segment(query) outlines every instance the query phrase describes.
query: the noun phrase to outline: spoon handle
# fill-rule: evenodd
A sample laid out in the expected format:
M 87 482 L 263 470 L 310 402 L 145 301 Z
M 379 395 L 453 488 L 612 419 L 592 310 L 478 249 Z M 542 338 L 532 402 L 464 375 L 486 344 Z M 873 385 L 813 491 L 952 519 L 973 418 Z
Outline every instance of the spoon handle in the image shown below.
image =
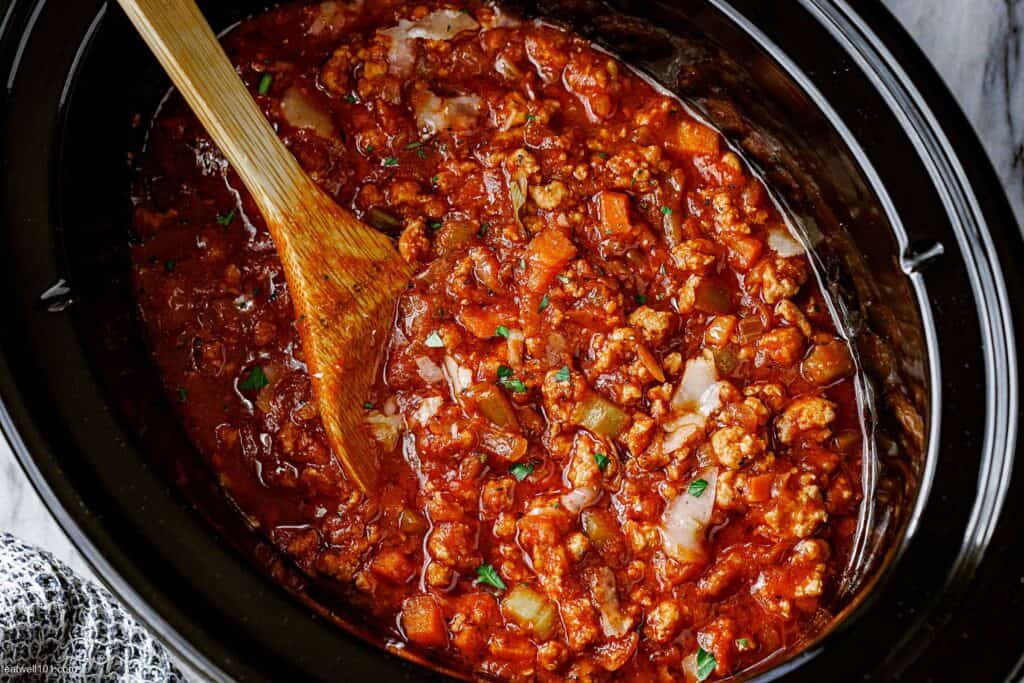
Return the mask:
M 322 192 L 307 176 L 280 140 L 252 98 L 225 54 L 213 32 L 193 0 L 119 0 L 120 4 L 140 34 L 252 195 L 269 223 L 286 224 L 285 215 L 299 206 L 323 199 Z

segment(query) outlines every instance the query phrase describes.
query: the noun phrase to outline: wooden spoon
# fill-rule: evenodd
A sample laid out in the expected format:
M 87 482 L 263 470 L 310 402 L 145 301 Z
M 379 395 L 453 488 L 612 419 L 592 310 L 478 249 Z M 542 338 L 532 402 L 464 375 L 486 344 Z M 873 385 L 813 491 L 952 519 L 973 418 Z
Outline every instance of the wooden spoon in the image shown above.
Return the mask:
M 394 301 L 411 277 L 411 268 L 398 254 L 391 240 L 363 223 L 332 200 L 303 171 L 255 104 L 193 0 L 118 0 L 123 9 L 256 201 L 277 247 L 294 305 L 308 370 L 330 445 L 352 481 L 364 492 L 371 492 L 377 484 L 380 469 L 377 449 L 361 426 L 364 412 L 362 403 L 375 375 L 394 312 Z

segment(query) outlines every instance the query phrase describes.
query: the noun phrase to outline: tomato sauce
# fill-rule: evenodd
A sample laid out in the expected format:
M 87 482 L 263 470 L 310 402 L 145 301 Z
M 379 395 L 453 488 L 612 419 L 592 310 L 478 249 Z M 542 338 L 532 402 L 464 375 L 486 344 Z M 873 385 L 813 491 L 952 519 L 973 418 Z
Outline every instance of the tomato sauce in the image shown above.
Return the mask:
M 758 180 L 713 129 L 614 58 L 559 28 L 510 16 L 493 5 L 390 2 L 287 5 L 242 23 L 224 38 L 225 48 L 260 107 L 311 177 L 362 220 L 391 235 L 417 273 L 397 304 L 377 383 L 363 403 L 364 420 L 386 469 L 381 491 L 366 497 L 350 486 L 330 451 L 311 392 L 287 287 L 274 246 L 252 199 L 180 98 L 172 96 L 154 120 L 136 186 L 134 273 L 139 305 L 164 382 L 193 441 L 240 512 L 305 572 L 343 586 L 354 609 L 369 613 L 399 642 L 477 678 L 521 681 L 665 681 L 717 679 L 745 670 L 799 643 L 827 621 L 857 527 L 862 449 L 851 355 L 835 327 L 804 250 Z

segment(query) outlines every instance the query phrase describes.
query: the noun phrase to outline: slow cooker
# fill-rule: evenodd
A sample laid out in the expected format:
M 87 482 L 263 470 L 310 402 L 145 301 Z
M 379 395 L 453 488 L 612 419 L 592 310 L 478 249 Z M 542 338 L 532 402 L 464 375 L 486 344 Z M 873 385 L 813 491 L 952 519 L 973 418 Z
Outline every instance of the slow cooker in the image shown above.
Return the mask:
M 900 491 L 877 487 L 869 510 L 871 525 L 843 611 L 805 648 L 752 675 L 759 680 L 1018 680 L 1024 661 L 1015 625 L 1024 611 L 1024 579 L 1015 540 L 1024 527 L 1024 475 L 1014 471 L 1019 415 L 1018 339 L 1022 319 L 1021 234 L 986 155 L 951 96 L 911 40 L 878 2 L 719 0 L 539 0 L 514 3 L 522 12 L 569 25 L 687 99 L 765 176 L 807 233 L 823 244 L 818 265 L 865 367 L 879 474 L 899 469 Z M 389 654 L 365 641 L 359 617 L 340 611 L 330 588 L 304 578 L 243 522 L 205 471 L 164 398 L 139 328 L 129 284 L 130 166 L 169 84 L 116 6 L 94 0 L 11 0 L 0 24 L 0 66 L 5 78 L 0 196 L 0 233 L 8 264 L 0 277 L 8 306 L 0 333 L 0 426 L 29 477 L 60 524 L 114 592 L 182 659 L 213 680 L 443 680 L 447 674 Z M 261 2 L 228 1 L 200 3 L 216 30 L 266 8 Z

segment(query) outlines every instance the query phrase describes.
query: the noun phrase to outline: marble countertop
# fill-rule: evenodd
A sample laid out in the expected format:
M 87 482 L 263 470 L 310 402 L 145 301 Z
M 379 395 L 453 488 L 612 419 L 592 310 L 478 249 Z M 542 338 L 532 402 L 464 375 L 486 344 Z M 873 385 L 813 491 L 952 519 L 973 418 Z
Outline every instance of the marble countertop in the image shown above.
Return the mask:
M 925 51 L 956 96 L 977 131 L 1004 184 L 1019 222 L 1024 222 L 1024 33 L 1024 0 L 884 0 Z M 91 570 L 46 510 L 4 442 L 0 440 L 0 519 L 0 528 L 48 550 L 83 574 L 93 576 Z M 964 40 L 964 26 L 971 26 L 971 40 Z

